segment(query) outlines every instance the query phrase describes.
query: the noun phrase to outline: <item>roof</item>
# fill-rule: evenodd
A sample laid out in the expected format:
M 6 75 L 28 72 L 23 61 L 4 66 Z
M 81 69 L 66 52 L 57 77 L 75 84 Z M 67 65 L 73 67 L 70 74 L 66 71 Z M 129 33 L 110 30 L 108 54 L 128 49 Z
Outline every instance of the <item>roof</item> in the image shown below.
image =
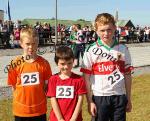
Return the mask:
M 134 27 L 133 22 L 132 24 L 131 20 L 118 20 L 116 23 L 117 26 L 123 27 L 127 26 Z

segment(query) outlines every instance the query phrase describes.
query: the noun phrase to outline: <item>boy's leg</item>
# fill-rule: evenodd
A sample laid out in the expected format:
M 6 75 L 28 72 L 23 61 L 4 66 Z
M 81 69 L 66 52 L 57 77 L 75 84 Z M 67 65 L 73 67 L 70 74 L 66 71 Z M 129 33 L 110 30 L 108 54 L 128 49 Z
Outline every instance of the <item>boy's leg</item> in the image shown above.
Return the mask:
M 80 46 L 80 51 L 82 59 L 83 59 L 85 48 L 85 43 L 82 43 L 81 48 Z
M 43 115 L 32 117 L 21 117 L 15 116 L 15 121 L 46 121 L 46 114 L 43 114 Z
M 125 95 L 121 95 L 117 96 L 112 96 L 112 101 L 114 105 L 113 106 L 113 112 L 111 116 L 111 121 L 126 121 L 126 111 L 127 99 Z
M 30 121 L 25 117 L 23 117 L 15 116 L 15 121 Z
M 44 115 L 37 116 L 32 118 L 30 121 L 46 121 L 46 114 L 42 114 Z
M 78 67 L 79 65 L 79 58 L 80 54 L 80 50 L 79 46 L 80 48 L 79 44 L 76 44 L 74 51 L 75 60 L 74 61 L 74 67 Z
M 108 96 L 93 96 L 93 100 L 96 105 L 97 109 L 97 113 L 95 119 L 95 121 L 109 121 L 110 117 L 111 110 L 111 106 L 110 97 Z

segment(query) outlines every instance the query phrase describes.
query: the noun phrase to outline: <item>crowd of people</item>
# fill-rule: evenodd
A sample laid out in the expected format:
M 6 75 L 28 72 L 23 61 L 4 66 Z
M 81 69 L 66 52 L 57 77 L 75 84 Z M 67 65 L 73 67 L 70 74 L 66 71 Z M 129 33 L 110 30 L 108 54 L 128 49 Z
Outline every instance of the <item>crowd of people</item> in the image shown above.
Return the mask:
M 131 89 L 132 82 L 131 73 L 132 70 L 131 59 L 129 51 L 125 45 L 118 42 L 114 37 L 116 31 L 116 27 L 114 18 L 111 14 L 107 13 L 101 13 L 96 16 L 94 25 L 95 31 L 97 35 L 97 39 L 93 42 L 88 45 L 85 50 L 85 43 L 89 40 L 86 40 L 84 36 L 84 32 L 79 24 L 74 24 L 71 29 L 70 38 L 70 42 L 73 43 L 71 48 L 67 46 L 59 46 L 56 50 L 54 60 L 59 70 L 56 74 L 52 75 L 51 66 L 48 61 L 41 56 L 36 53 L 38 46 L 40 40 L 38 31 L 32 27 L 26 27 L 21 29 L 20 34 L 20 40 L 19 44 L 23 50 L 23 54 L 18 56 L 10 62 L 10 67 L 8 74 L 8 78 L 7 83 L 13 87 L 13 113 L 15 121 L 46 121 L 47 105 L 47 100 L 46 96 L 50 99 L 52 108 L 50 114 L 49 121 L 83 121 L 82 112 L 83 97 L 86 95 L 87 102 L 88 106 L 88 110 L 91 115 L 93 121 L 126 121 L 126 112 L 130 112 L 132 110 Z M 79 64 L 77 58 L 79 57 L 78 53 L 81 53 L 83 60 L 82 66 L 80 71 L 83 72 L 83 76 L 76 74 L 72 71 L 73 66 L 78 66 Z M 30 55 L 30 58 L 25 58 Z M 82 53 L 84 49 L 85 53 Z M 11 66 L 13 64 L 13 69 Z
M 17 47 L 19 46 L 20 34 L 21 25 L 21 21 L 18 21 L 15 23 L 11 21 L 6 21 L 2 23 L 2 21 L 0 21 L 0 45 L 5 47 L 6 48 L 12 48 Z
M 7 21 L 6 21 L 2 23 L 2 20 L 0 23 L 0 44 L 6 47 L 7 48 L 14 48 L 19 47 L 20 32 L 21 28 L 32 25 L 23 25 L 22 25 L 21 21 L 18 20 L 17 22 Z M 118 41 L 125 40 L 126 43 L 135 42 L 148 42 L 150 39 L 150 27 L 143 27 L 138 26 L 134 28 L 128 27 L 123 27 L 117 26 L 117 28 L 114 36 Z M 44 22 L 45 23 L 37 22 L 33 25 L 32 26 L 34 28 L 38 31 L 40 40 L 39 43 L 39 45 L 48 44 L 46 43 L 53 42 L 53 40 L 52 36 L 55 36 L 55 26 L 51 26 L 50 23 Z M 70 38 L 71 32 L 74 30 L 72 29 L 74 25 L 69 25 L 67 26 L 62 24 L 58 24 L 57 29 L 58 35 L 61 38 L 62 42 L 65 42 L 69 40 Z M 85 43 L 90 43 L 94 42 L 97 38 L 97 35 L 93 27 L 91 26 L 85 25 L 80 28 L 83 32 Z
M 41 45 L 49 43 L 47 42 L 52 42 L 53 40 L 52 36 L 55 36 L 55 26 L 51 26 L 50 23 L 44 22 L 43 24 L 40 22 L 36 22 L 35 25 L 22 25 L 21 21 L 18 21 L 15 23 L 8 21 L 7 21 L 3 23 L 0 23 L 0 37 L 1 45 L 3 45 L 7 47 L 7 48 L 9 47 L 13 48 L 18 47 L 19 43 L 18 45 L 19 42 L 18 42 L 20 38 L 20 30 L 25 27 L 30 26 L 31 26 L 37 30 L 39 35 L 40 40 L 39 43 Z M 72 25 L 67 26 L 62 24 L 58 24 L 57 29 L 57 31 L 58 37 L 59 35 L 62 40 L 63 41 L 67 41 L 69 38 L 70 34 L 72 31 Z M 86 26 L 82 28 L 84 32 L 84 35 L 85 39 L 89 40 L 90 38 L 91 37 L 92 37 L 93 33 L 95 33 L 94 30 L 90 30 L 92 29 L 88 26 Z M 91 39 L 95 39 L 93 38 L 91 38 Z
M 130 27 L 121 27 L 117 26 L 116 34 L 114 35 L 116 35 L 116 39 L 120 40 L 121 38 L 121 37 L 126 40 L 127 44 L 129 42 L 140 42 L 138 43 L 144 42 L 148 42 L 150 39 L 150 27 L 147 27 L 147 26 L 143 28 L 138 25 L 137 26 L 136 28 Z

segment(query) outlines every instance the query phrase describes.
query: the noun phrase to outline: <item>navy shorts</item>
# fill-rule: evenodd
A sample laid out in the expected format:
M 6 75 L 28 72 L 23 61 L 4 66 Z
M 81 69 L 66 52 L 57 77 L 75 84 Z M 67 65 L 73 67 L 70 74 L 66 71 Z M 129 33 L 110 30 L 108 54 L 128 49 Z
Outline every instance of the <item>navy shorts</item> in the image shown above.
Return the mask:
M 115 95 L 111 96 L 93 96 L 93 100 L 96 105 L 97 109 L 97 113 L 95 119 L 95 121 L 126 121 L 126 107 L 128 100 L 127 102 L 127 98 L 126 95 Z
M 32 117 L 21 117 L 15 116 L 15 121 L 46 121 L 46 114 L 43 114 L 43 115 Z

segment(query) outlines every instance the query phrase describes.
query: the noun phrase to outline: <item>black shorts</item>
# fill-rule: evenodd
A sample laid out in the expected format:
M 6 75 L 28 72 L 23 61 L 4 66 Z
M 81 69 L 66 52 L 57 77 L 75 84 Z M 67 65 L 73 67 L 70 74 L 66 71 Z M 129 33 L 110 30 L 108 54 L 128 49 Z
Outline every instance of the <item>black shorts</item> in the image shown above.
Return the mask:
M 96 105 L 97 109 L 97 113 L 95 119 L 95 121 L 126 121 L 126 111 L 127 99 L 126 95 L 115 95 L 111 96 L 93 96 L 93 100 Z
M 43 115 L 32 117 L 21 117 L 15 116 L 15 121 L 46 121 L 46 114 L 43 114 Z

